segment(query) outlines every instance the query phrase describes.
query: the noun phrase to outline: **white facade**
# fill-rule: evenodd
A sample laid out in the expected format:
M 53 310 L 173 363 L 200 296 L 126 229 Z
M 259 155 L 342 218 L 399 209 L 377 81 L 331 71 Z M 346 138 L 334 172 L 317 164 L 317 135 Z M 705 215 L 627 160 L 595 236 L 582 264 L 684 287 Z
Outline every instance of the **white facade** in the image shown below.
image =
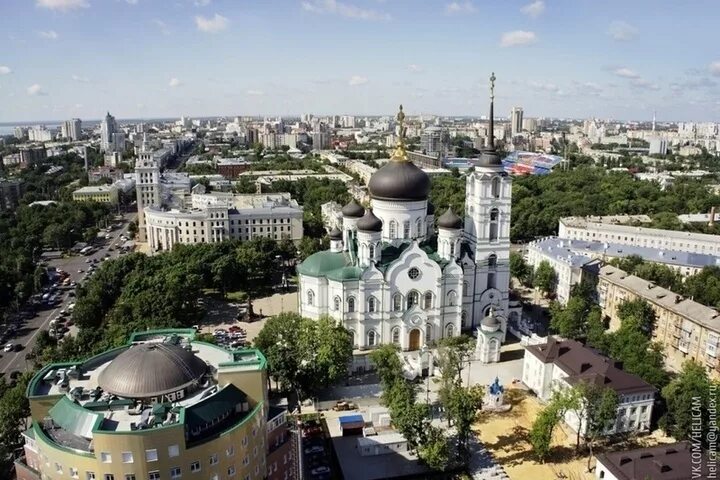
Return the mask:
M 138 212 L 138 233 L 141 241 L 146 241 L 145 215 L 146 207 L 160 207 L 160 167 L 154 158 L 152 153 L 140 153 L 135 167 L 137 204 Z
M 155 206 L 148 206 L 144 210 L 148 244 L 152 252 L 172 249 L 175 244 L 213 243 L 231 239 L 242 240 L 264 237 L 279 240 L 287 238 L 297 241 L 302 240 L 303 230 L 302 222 L 303 210 L 287 193 L 274 194 L 242 195 L 224 193 L 192 194 L 192 208 L 165 210 Z
M 107 112 L 106 117 L 102 121 L 100 125 L 101 135 L 100 133 L 101 141 L 101 150 L 105 151 L 110 150 L 114 143 L 113 135 L 119 131 L 115 118 Z
M 684 251 L 692 253 L 699 253 L 720 255 L 720 244 L 716 235 L 656 229 L 590 221 L 580 217 L 566 217 L 560 219 L 559 225 L 558 236 L 564 238 L 592 241 L 608 242 L 627 245 Z
M 612 361 L 595 353 L 574 341 L 559 342 L 552 340 L 557 351 L 556 355 L 546 360 L 537 354 L 537 348 L 553 348 L 550 343 L 526 347 L 523 363 L 523 381 L 541 400 L 546 402 L 550 400 L 554 391 L 570 388 L 583 374 L 588 375 L 602 371 L 608 387 L 615 389 L 618 396 L 618 407 L 615 423 L 606 430 L 606 434 L 626 432 L 638 433 L 649 431 L 655 392 L 654 388 L 637 377 L 638 382 L 628 391 L 619 390 L 615 387 L 618 376 L 635 377 L 620 370 L 613 365 Z M 576 365 L 571 361 L 558 361 L 557 357 L 563 355 L 563 348 L 584 349 L 582 356 L 587 362 Z M 565 423 L 576 433 L 579 428 L 583 435 L 587 427 L 585 419 L 581 419 L 573 412 L 568 412 L 564 418 Z M 579 368 L 577 372 L 567 370 L 575 367 Z M 611 362 L 610 366 L 602 363 Z M 575 354 L 575 359 L 581 356 Z

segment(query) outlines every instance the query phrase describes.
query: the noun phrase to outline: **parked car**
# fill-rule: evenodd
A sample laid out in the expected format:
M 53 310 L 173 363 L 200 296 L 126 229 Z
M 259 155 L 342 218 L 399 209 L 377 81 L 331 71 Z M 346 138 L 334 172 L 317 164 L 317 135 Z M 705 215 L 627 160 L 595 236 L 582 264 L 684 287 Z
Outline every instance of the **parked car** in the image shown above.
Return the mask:
M 8 343 L 4 346 L 3 351 L 6 352 L 11 352 L 15 350 L 15 345 L 12 343 Z
M 312 476 L 330 475 L 330 468 L 327 466 L 319 466 L 321 467 L 313 468 L 310 472 Z
M 325 448 L 321 445 L 316 445 L 306 448 L 305 447 L 304 453 L 309 455 L 312 454 L 323 453 Z

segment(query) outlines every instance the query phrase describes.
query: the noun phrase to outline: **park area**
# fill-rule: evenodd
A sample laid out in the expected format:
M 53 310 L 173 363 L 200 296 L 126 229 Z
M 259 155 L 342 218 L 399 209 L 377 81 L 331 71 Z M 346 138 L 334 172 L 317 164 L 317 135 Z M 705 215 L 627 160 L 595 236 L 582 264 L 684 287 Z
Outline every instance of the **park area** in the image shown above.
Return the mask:
M 555 430 L 553 437 L 553 451 L 547 463 L 541 464 L 535 458 L 528 437 L 532 424 L 543 406 L 536 397 L 522 389 L 510 387 L 506 391 L 505 400 L 512 405 L 512 409 L 505 413 L 483 413 L 473 428 L 479 439 L 487 448 L 512 480 L 539 479 L 594 480 L 596 474 L 587 472 L 587 455 L 575 455 L 575 434 L 562 425 Z M 671 438 L 649 435 L 624 443 L 616 443 L 612 450 L 628 450 L 634 448 L 674 442 Z M 602 448 L 595 448 L 597 454 Z

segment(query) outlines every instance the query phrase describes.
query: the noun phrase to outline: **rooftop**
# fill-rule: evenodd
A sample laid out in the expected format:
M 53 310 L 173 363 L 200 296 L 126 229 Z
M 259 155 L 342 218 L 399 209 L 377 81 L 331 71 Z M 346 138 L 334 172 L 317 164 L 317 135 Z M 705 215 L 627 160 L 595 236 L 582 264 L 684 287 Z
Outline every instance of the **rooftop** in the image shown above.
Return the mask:
M 619 286 L 634 293 L 650 302 L 684 317 L 693 322 L 716 332 L 720 333 L 720 312 L 714 308 L 708 307 L 688 298 L 683 297 L 669 290 L 656 285 L 637 276 L 631 275 L 620 269 L 606 264 L 600 269 L 599 278 Z
M 671 265 L 702 268 L 708 266 L 720 265 L 720 257 L 713 255 L 675 250 L 661 249 L 653 247 L 645 247 L 607 242 L 566 239 L 555 237 L 549 237 L 531 242 L 530 247 L 541 250 L 544 254 L 578 267 L 586 264 L 589 260 L 600 256 L 609 257 L 627 257 L 633 255 L 640 256 L 646 261 Z
M 568 227 L 587 229 L 588 227 L 612 226 L 612 230 L 617 233 L 642 234 L 649 236 L 697 241 L 718 242 L 719 240 L 717 235 L 681 231 L 658 229 L 628 225 L 629 222 L 613 222 L 607 219 L 617 218 L 620 219 L 624 216 L 619 216 L 615 217 L 564 217 L 558 221 Z M 630 217 L 646 217 L 643 215 L 637 216 L 627 216 Z M 642 223 L 646 223 L 640 220 L 636 220 Z
M 602 464 L 617 480 L 688 480 L 692 478 L 710 478 L 709 473 L 710 458 L 700 459 L 693 461 L 692 455 L 693 451 L 689 442 L 684 441 L 678 443 L 626 451 L 598 454 L 597 459 L 598 464 Z
M 525 348 L 544 363 L 553 363 L 567 374 L 566 380 L 571 384 L 582 382 L 587 382 L 611 388 L 619 394 L 627 394 L 647 392 L 655 388 L 636 375 L 623 371 L 620 364 L 575 340 L 564 340 L 560 341 L 551 336 L 545 344 L 532 345 Z
M 112 191 L 116 189 L 116 187 L 112 185 L 99 185 L 97 186 L 90 186 L 82 187 L 73 191 L 73 193 L 85 193 L 89 194 L 94 193 L 106 193 Z
M 169 329 L 135 333 L 127 345 L 104 352 L 83 362 L 47 365 L 37 373 L 28 386 L 27 395 L 32 399 L 47 397 L 58 399 L 46 418 L 35 427 L 43 434 L 61 445 L 78 450 L 89 451 L 94 431 L 123 432 L 178 426 L 185 426 L 189 440 L 200 440 L 205 436 L 215 434 L 217 429 L 242 421 L 249 415 L 250 407 L 245 394 L 232 384 L 219 384 L 218 373 L 264 369 L 266 361 L 259 351 L 250 349 L 234 351 L 194 340 L 194 329 Z

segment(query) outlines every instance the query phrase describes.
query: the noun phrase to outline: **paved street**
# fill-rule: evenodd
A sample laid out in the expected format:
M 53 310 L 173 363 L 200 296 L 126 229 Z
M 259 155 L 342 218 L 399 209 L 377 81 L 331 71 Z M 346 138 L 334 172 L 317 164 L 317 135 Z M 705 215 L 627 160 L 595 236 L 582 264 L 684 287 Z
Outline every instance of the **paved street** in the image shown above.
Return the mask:
M 37 336 L 41 330 L 47 330 L 50 320 L 57 317 L 59 312 L 75 301 L 75 297 L 68 297 L 68 291 L 60 291 L 62 301 L 58 306 L 50 309 L 39 309 L 36 317 L 24 321 L 13 337 L 7 340 L 12 343 L 22 345 L 21 351 L 2 353 L 0 360 L 0 372 L 8 374 L 13 371 L 25 371 L 30 365 L 25 360 L 25 356 L 33 349 Z M 118 238 L 123 234 L 127 236 L 128 222 L 137 218 L 135 213 L 123 214 L 124 218 L 122 227 L 110 232 L 111 238 L 98 245 L 100 249 L 90 256 L 76 255 L 65 258 L 48 261 L 48 265 L 66 271 L 74 283 L 81 284 L 86 278 L 89 265 L 86 261 L 93 258 L 99 259 L 109 253 L 111 259 L 120 256 L 117 246 L 124 242 Z M 115 250 L 110 253 L 107 249 L 112 245 Z

